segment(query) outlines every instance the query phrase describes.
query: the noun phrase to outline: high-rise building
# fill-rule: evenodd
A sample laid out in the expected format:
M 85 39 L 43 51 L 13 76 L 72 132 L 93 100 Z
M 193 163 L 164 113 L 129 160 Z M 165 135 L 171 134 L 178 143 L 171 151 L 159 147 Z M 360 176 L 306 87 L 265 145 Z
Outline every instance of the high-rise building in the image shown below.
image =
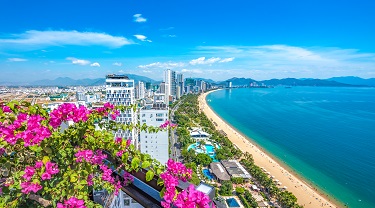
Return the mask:
M 151 82 L 146 82 L 145 86 L 147 90 L 151 90 L 152 86 Z
M 171 94 L 174 98 L 176 95 L 176 85 L 177 87 L 176 72 L 174 71 L 169 72 L 171 73 L 171 84 L 170 86 Z
M 130 80 L 126 75 L 120 75 L 111 74 L 106 76 L 106 101 L 114 105 L 120 105 L 129 106 L 135 103 L 134 80 Z M 122 111 L 115 121 L 126 124 L 135 123 L 136 121 L 136 115 L 131 108 L 130 110 Z M 114 133 L 116 137 L 120 137 L 126 139 L 131 139 L 133 144 L 137 147 L 137 140 L 135 130 L 134 128 L 132 131 L 126 131 L 120 130 Z
M 166 89 L 165 82 L 161 82 L 163 83 L 160 83 L 159 90 L 159 92 L 165 94 L 166 93 Z
M 232 82 L 231 81 L 227 81 L 226 84 L 226 88 L 232 88 Z
M 85 97 L 86 99 L 85 94 L 86 93 L 81 92 L 76 92 L 76 97 L 77 101 L 85 101 Z
M 169 157 L 169 149 L 168 130 L 164 131 L 159 131 L 156 133 L 150 133 L 143 131 L 140 132 L 140 149 L 142 153 L 149 154 L 153 158 L 157 159 L 159 161 L 164 164 L 168 161 Z M 158 127 L 165 122 L 168 118 L 168 107 L 164 104 L 154 104 L 151 109 L 140 109 L 140 125 L 146 124 L 149 126 L 153 126 Z
M 181 87 L 180 88 L 180 92 L 179 90 L 180 96 L 184 94 L 184 82 L 183 75 L 184 74 L 180 73 L 178 74 L 177 75 L 177 79 L 176 83 L 177 81 L 177 86 Z M 176 94 L 177 96 L 177 91 Z
M 180 86 L 177 86 L 176 95 L 176 99 L 180 99 L 181 95 L 180 94 L 181 91 Z
M 166 103 L 168 104 L 170 99 L 169 97 L 171 96 L 176 97 L 176 87 L 177 83 L 176 76 L 176 72 L 169 69 L 168 69 L 164 71 L 164 79 L 165 85 Z
M 145 98 L 145 87 L 143 82 L 139 81 L 138 84 L 138 99 L 142 99 Z

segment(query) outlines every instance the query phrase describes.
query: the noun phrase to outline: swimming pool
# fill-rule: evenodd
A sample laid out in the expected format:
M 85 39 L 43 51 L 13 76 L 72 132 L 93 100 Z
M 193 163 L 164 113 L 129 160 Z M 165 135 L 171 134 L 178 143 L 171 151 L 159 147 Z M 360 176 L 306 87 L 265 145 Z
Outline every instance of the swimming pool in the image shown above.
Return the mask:
M 213 162 L 218 162 L 218 160 L 214 157 L 216 157 L 215 148 L 212 144 L 206 144 L 205 143 L 204 148 L 200 148 L 198 143 L 194 143 L 196 144 L 192 144 L 187 148 L 188 152 L 190 149 L 194 149 L 196 153 L 204 153 L 210 156 L 213 160 Z M 216 145 L 216 148 L 220 149 L 220 146 L 216 144 L 213 145 Z
M 210 180 L 213 179 L 213 175 L 210 173 L 208 169 L 203 169 L 202 171 L 205 176 Z

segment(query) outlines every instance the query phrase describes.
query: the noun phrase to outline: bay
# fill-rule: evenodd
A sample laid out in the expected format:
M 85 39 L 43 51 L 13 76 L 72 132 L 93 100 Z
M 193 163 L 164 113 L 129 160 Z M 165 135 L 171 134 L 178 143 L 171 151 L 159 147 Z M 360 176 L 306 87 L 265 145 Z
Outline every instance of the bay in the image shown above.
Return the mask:
M 208 105 L 224 120 L 263 148 L 298 174 L 327 194 L 350 207 L 375 207 L 375 88 L 298 87 L 288 88 L 278 87 L 276 88 L 250 88 L 228 89 L 212 92 L 206 97 Z

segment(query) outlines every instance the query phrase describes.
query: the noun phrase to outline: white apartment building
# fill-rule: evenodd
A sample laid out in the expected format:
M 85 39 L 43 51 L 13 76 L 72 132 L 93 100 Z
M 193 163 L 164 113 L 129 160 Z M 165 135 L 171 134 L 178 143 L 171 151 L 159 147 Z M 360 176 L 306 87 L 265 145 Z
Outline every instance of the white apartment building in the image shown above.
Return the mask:
M 140 133 L 140 149 L 142 153 L 148 154 L 153 158 L 159 161 L 164 164 L 168 161 L 169 157 L 169 147 L 168 130 L 164 131 L 160 131 L 156 133 L 149 133 L 142 131 Z M 140 109 L 140 123 L 142 126 L 145 122 L 149 126 L 153 126 L 158 127 L 165 122 L 168 118 L 168 109 L 165 104 L 154 104 L 154 107 L 150 109 Z
M 165 99 L 166 99 L 165 103 L 168 104 L 169 104 L 169 97 L 171 96 L 175 97 L 176 95 L 176 72 L 169 69 L 168 69 L 164 71 L 164 75 L 165 89 Z
M 142 99 L 145 98 L 145 86 L 143 82 L 139 81 L 138 84 L 138 94 L 137 92 L 138 96 L 138 99 Z
M 114 105 L 120 105 L 129 106 L 135 103 L 134 84 L 134 80 L 130 80 L 126 75 L 119 75 L 111 74 L 106 76 L 106 101 Z M 116 118 L 116 121 L 126 124 L 135 123 L 136 121 L 136 113 L 130 109 L 120 113 L 122 114 Z M 137 147 L 137 139 L 135 129 L 131 131 L 126 131 L 120 130 L 115 133 L 115 137 L 121 137 L 125 139 L 131 139 L 133 144 Z

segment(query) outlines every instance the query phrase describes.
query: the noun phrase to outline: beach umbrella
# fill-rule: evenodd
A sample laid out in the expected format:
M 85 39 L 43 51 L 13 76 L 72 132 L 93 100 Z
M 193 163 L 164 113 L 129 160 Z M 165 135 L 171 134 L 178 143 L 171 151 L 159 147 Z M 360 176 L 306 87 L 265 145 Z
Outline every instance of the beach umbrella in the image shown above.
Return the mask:
M 277 183 L 278 185 L 282 185 L 282 183 L 280 182 Z
M 282 188 L 287 189 L 287 187 L 285 186 Z

